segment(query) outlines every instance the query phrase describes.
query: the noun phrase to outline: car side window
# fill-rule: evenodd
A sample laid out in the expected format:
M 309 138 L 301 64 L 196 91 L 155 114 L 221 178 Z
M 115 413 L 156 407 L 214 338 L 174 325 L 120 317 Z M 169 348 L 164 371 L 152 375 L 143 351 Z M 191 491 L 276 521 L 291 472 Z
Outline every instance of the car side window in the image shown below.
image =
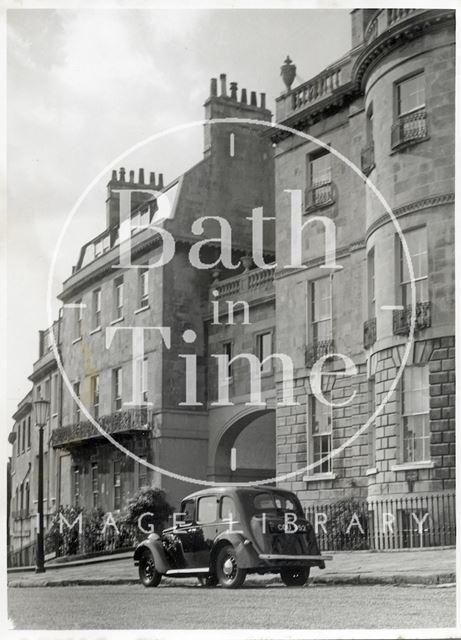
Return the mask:
M 217 501 L 216 496 L 205 496 L 198 499 L 197 514 L 197 522 L 202 524 L 215 522 L 217 519 Z
M 220 503 L 220 511 L 219 515 L 221 520 L 229 521 L 231 516 L 235 522 L 237 514 L 235 504 L 232 498 L 228 496 L 222 496 Z
M 195 512 L 195 504 L 193 500 L 189 500 L 185 502 L 184 501 L 182 508 L 182 512 L 184 513 L 183 522 L 186 523 L 192 523 L 194 522 Z

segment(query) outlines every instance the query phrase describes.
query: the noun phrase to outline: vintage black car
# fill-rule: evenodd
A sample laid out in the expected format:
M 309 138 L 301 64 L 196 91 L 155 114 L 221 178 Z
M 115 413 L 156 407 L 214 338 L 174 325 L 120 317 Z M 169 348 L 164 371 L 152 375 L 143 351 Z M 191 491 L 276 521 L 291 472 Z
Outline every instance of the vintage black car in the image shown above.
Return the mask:
M 160 583 L 162 576 L 174 577 L 197 576 L 204 585 L 213 586 L 218 584 L 226 588 L 236 588 L 242 585 L 248 573 L 279 573 L 282 580 L 287 586 L 303 586 L 308 579 L 311 567 L 324 568 L 324 559 L 332 559 L 321 555 L 312 525 L 306 520 L 299 499 L 292 493 L 282 489 L 262 487 L 227 487 L 223 486 L 199 491 L 188 496 L 182 502 L 180 520 L 176 515 L 176 526 L 165 529 L 161 536 L 153 533 L 137 546 L 134 555 L 135 565 L 139 566 L 139 576 L 145 587 L 155 587 Z

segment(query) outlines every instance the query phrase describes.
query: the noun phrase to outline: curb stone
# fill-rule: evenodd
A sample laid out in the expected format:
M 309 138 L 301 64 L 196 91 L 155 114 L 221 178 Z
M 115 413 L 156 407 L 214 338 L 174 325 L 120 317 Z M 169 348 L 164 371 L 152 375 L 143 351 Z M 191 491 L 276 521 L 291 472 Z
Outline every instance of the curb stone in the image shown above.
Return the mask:
M 415 584 L 428 585 L 453 586 L 455 582 L 455 573 L 444 573 L 443 574 L 421 575 L 414 574 L 382 576 L 360 575 L 338 575 L 317 577 L 309 581 L 309 586 L 360 585 L 364 586 L 379 585 L 387 585 L 402 586 Z M 18 579 L 9 581 L 8 587 L 15 588 L 58 587 L 79 586 L 130 585 L 141 585 L 138 578 L 105 578 L 45 579 L 32 581 Z M 249 578 L 244 582 L 247 586 L 263 588 L 269 586 L 282 584 L 277 575 L 263 581 Z M 165 579 L 161 582 L 166 586 L 199 587 L 198 583 L 193 583 L 191 578 L 187 581 L 179 579 Z

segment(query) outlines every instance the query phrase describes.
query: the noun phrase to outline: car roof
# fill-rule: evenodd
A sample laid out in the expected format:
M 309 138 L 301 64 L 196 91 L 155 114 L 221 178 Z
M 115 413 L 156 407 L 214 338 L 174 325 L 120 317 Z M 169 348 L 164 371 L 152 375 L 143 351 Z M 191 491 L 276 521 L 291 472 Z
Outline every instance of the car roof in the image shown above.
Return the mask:
M 223 485 L 221 486 L 214 486 L 194 492 L 184 497 L 181 502 L 187 499 L 194 499 L 198 497 L 206 496 L 210 495 L 233 494 L 269 492 L 280 494 L 293 495 L 293 492 L 285 489 L 274 487 L 254 485 L 244 485 L 240 486 L 232 485 Z

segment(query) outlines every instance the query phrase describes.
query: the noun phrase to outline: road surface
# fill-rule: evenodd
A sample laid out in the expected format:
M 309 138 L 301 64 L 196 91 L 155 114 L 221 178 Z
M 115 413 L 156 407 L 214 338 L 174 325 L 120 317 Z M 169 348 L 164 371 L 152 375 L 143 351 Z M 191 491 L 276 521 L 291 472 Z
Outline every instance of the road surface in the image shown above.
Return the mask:
M 288 588 L 278 585 L 271 587 L 246 587 L 233 591 L 214 588 L 161 586 L 156 589 L 147 589 L 139 585 L 121 586 L 86 586 L 10 588 L 8 594 L 9 617 L 16 629 L 190 629 L 239 628 L 306 629 L 455 627 L 455 589 L 430 586 L 319 586 L 303 588 Z

